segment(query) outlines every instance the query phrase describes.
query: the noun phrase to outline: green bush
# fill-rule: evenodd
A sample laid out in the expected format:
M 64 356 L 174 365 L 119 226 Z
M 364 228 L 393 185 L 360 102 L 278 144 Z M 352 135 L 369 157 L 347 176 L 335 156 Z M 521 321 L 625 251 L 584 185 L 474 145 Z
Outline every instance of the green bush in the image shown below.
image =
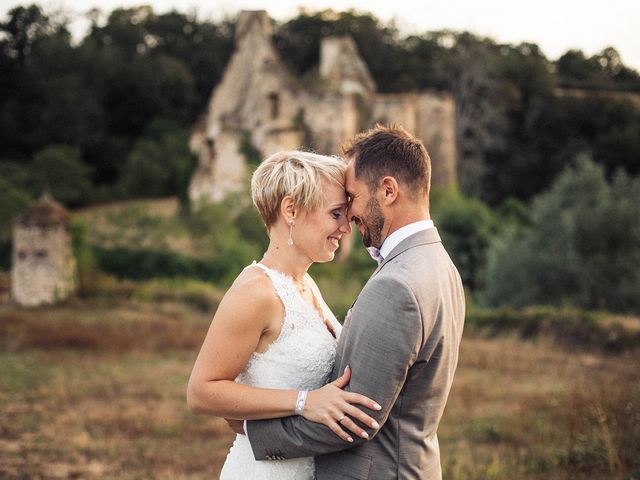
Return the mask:
M 204 258 L 192 258 L 176 252 L 141 249 L 136 250 L 120 247 L 110 249 L 94 246 L 92 250 L 98 269 L 105 273 L 114 275 L 121 279 L 144 280 L 159 278 L 191 278 L 213 283 L 222 287 L 229 286 L 242 269 L 254 260 L 259 260 L 259 255 L 251 245 L 240 243 L 224 250 L 214 257 Z
M 433 217 L 446 248 L 459 271 L 464 285 L 472 291 L 476 290 L 481 287 L 486 263 L 486 252 L 491 239 L 497 229 L 497 219 L 488 206 L 478 199 L 465 197 L 457 191 L 453 190 L 438 194 L 433 205 Z
M 37 152 L 29 166 L 34 195 L 39 195 L 43 190 L 47 190 L 59 201 L 69 207 L 82 205 L 91 200 L 92 186 L 90 175 L 90 169 L 82 161 L 80 148 L 64 145 L 53 145 Z
M 227 273 L 227 267 L 223 261 L 193 259 L 177 253 L 167 251 L 139 250 L 132 250 L 120 247 L 111 249 L 107 249 L 94 246 L 92 250 L 98 267 L 103 272 L 115 275 L 120 278 L 127 278 L 137 280 L 143 280 L 155 278 L 171 278 L 178 277 L 195 278 L 207 281 L 216 282 L 224 278 Z
M 188 148 L 188 135 L 187 131 L 168 121 L 156 119 L 149 125 L 146 136 L 140 139 L 134 146 L 127 158 L 119 184 L 122 197 L 157 197 L 177 194 L 183 206 L 188 203 L 187 194 L 189 180 L 197 161 Z
M 32 203 L 32 198 L 26 191 L 18 187 L 1 177 L 0 178 L 0 239 L 7 239 L 11 238 L 12 234 L 13 223 L 16 217 Z M 2 173 L 2 169 L 0 169 L 0 174 Z
M 92 285 L 96 280 L 97 271 L 95 259 L 92 250 L 88 244 L 86 238 L 86 225 L 82 220 L 73 219 L 70 225 L 70 230 L 72 241 L 73 252 L 77 262 L 79 294 L 84 295 L 88 294 L 92 289 Z
M 537 338 L 541 336 L 553 339 L 557 343 L 563 346 L 581 348 L 589 351 L 598 350 L 608 353 L 616 354 L 640 349 L 640 329 L 631 330 L 627 328 L 620 322 L 614 320 L 605 322 L 601 321 L 601 314 L 591 311 L 580 310 L 573 308 L 531 307 L 523 309 L 516 309 L 508 307 L 496 309 L 471 308 L 467 312 L 465 322 L 467 328 L 473 331 L 478 331 L 494 335 L 512 332 L 517 334 L 523 338 Z
M 510 305 L 516 307 L 539 304 L 568 305 L 622 312 L 640 312 L 640 237 L 640 178 L 632 178 L 620 171 L 608 184 L 602 168 L 586 158 L 580 158 L 575 167 L 567 170 L 560 176 L 551 189 L 534 200 L 531 211 L 531 223 L 527 226 L 511 226 L 505 229 L 490 243 L 486 273 L 486 287 L 483 293 L 483 300 L 488 306 Z
M 209 283 L 191 279 L 179 278 L 172 279 L 156 279 L 141 283 L 136 286 L 133 294 L 133 298 L 140 301 L 156 303 L 170 301 L 180 302 L 203 312 L 214 312 L 222 298 L 222 294 L 214 287 Z

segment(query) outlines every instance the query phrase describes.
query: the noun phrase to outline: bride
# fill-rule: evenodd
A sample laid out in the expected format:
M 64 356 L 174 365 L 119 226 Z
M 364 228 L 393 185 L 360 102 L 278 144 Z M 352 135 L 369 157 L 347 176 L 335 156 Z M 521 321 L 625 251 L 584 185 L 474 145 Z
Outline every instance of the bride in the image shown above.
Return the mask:
M 325 303 L 315 283 L 306 271 L 315 262 L 327 262 L 333 259 L 341 238 L 351 232 L 347 213 L 348 201 L 344 188 L 345 163 L 340 159 L 304 152 L 290 151 L 277 153 L 266 159 L 256 170 L 251 181 L 252 198 L 267 228 L 270 242 L 262 260 L 247 267 L 241 272 L 222 300 L 213 319 L 192 371 L 187 390 L 188 407 L 194 412 L 232 419 L 267 419 L 299 414 L 311 421 L 323 424 L 347 442 L 353 442 L 351 434 L 367 437 L 367 433 L 346 416 L 350 415 L 371 428 L 378 428 L 375 420 L 353 405 L 358 404 L 377 411 L 381 407 L 367 397 L 342 390 L 351 377 L 349 369 L 336 381 L 325 385 L 333 367 L 336 345 L 341 326 Z M 278 480 L 283 479 L 308 480 L 314 477 L 313 458 L 283 459 L 277 457 L 268 462 L 256 462 L 246 435 L 237 435 L 221 472 L 221 480 L 250 479 Z

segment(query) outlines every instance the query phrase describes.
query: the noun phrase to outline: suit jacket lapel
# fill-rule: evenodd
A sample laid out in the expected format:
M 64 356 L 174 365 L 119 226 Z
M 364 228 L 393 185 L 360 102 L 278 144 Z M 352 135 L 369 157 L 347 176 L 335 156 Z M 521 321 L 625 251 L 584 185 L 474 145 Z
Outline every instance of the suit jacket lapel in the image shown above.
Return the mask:
M 408 250 L 417 246 L 433 243 L 441 243 L 441 239 L 437 230 L 438 229 L 434 227 L 416 233 L 408 237 L 399 243 L 389 254 L 370 276 L 370 279 L 374 277 L 389 261 L 407 250 Z M 356 297 L 345 317 L 345 325 L 347 317 L 349 314 L 358 297 Z
M 434 227 L 416 233 L 408 237 L 399 243 L 387 256 L 374 272 L 371 276 L 371 278 L 377 274 L 388 262 L 402 253 L 412 248 L 422 245 L 434 243 L 441 243 L 441 239 L 437 230 L 438 229 Z

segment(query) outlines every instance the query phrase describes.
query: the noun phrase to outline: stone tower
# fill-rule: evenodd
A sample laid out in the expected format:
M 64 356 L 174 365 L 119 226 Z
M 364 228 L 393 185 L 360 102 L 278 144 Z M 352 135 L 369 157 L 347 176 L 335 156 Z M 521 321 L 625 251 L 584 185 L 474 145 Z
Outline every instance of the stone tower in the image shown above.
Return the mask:
M 283 147 L 294 148 L 301 144 L 301 135 L 292 125 L 291 119 L 295 117 L 298 103 L 294 98 L 298 89 L 297 82 L 284 66 L 271 40 L 271 23 L 265 11 L 243 11 L 239 16 L 235 37 L 236 48 L 230 59 L 221 81 L 216 87 L 211 98 L 207 116 L 191 145 L 199 156 L 199 164 L 189 186 L 189 197 L 196 203 L 200 200 L 220 201 L 230 193 L 241 190 L 247 183 L 248 170 L 243 155 L 239 152 L 244 136 L 250 135 L 252 144 L 261 146 L 260 151 L 266 155 L 274 153 Z
M 17 218 L 14 227 L 11 288 L 13 300 L 20 305 L 31 307 L 47 304 L 52 304 L 67 298 L 76 290 L 76 262 L 73 255 L 71 237 L 69 230 L 70 215 L 66 209 L 45 192 L 40 199 Z
M 339 92 L 346 95 L 353 94 L 367 95 L 376 91 L 377 86 L 371 75 L 367 66 L 358 53 L 357 47 L 352 37 L 330 37 L 321 39 L 320 60 L 320 75 L 325 80 L 327 89 L 331 91 Z

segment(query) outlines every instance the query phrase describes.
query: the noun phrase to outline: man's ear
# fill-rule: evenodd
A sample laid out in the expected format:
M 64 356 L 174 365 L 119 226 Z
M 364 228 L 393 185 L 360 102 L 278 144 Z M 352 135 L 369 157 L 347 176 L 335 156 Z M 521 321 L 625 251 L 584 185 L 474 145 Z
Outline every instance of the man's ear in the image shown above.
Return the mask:
M 297 207 L 294 200 L 290 195 L 286 195 L 281 201 L 280 210 L 282 217 L 288 225 L 295 220 L 297 212 Z
M 386 205 L 390 205 L 395 202 L 397 198 L 399 193 L 399 189 L 398 184 L 395 178 L 391 176 L 385 176 L 382 180 L 379 188 L 379 192 L 381 197 L 380 202 Z

